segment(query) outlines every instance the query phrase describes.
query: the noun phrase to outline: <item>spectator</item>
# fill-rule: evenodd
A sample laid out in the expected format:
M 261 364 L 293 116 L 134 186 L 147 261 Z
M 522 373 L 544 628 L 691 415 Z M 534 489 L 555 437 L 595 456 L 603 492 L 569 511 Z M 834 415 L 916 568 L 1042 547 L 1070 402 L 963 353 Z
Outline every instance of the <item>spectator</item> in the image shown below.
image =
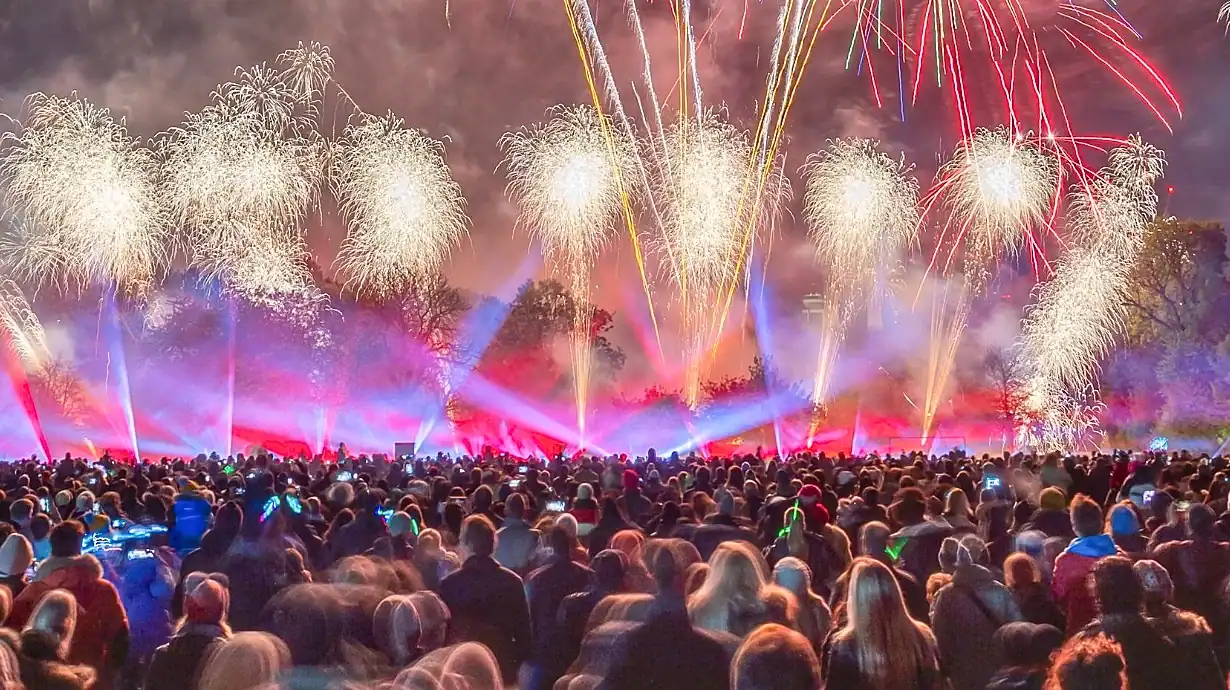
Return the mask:
M 623 472 L 622 479 L 623 491 L 618 501 L 618 505 L 622 513 L 634 524 L 642 524 L 653 508 L 652 502 L 642 494 L 640 486 L 639 476 L 635 470 L 629 469 Z
M 1112 506 L 1107 517 L 1106 531 L 1120 550 L 1134 559 L 1139 559 L 1145 554 L 1148 546 L 1148 541 L 1141 532 L 1141 527 L 1135 510 L 1130 501 L 1125 501 Z
M 824 643 L 832 629 L 832 614 L 827 603 L 811 589 L 811 575 L 805 563 L 797 558 L 787 557 L 778 562 L 773 569 L 773 579 L 776 584 L 793 594 L 798 608 L 796 618 L 799 631 L 808 639 L 817 655 L 822 653 Z
M 957 565 L 951 582 L 936 594 L 931 611 L 934 633 L 943 663 L 955 690 L 983 690 L 1000 665 L 994 641 L 995 632 L 1003 625 L 1021 620 L 1021 613 L 1010 591 L 995 580 L 990 571 L 975 562 L 971 549 L 984 550 L 983 546 L 976 536 L 970 535 L 964 538 L 957 551 Z
M 1043 488 L 1054 487 L 1062 491 L 1064 495 L 1070 495 L 1073 483 L 1073 479 L 1064 466 L 1060 464 L 1060 458 L 1058 453 L 1049 453 L 1043 461 L 1040 473 Z
M 927 519 L 925 499 L 921 491 L 913 487 L 900 490 L 896 501 L 890 506 L 889 511 L 892 521 L 901 527 L 892 537 L 893 542 L 901 544 L 897 565 L 910 574 L 920 583 L 924 583 L 939 567 L 938 555 L 944 539 L 952 535 L 952 528 L 944 522 Z
M 460 546 L 465 558 L 461 569 L 445 577 L 440 584 L 440 594 L 452 617 L 449 639 L 457 641 L 475 641 L 486 645 L 494 654 L 505 682 L 515 682 L 521 663 L 526 660 L 530 647 L 530 616 L 522 579 L 511 570 L 500 565 L 493 556 L 497 546 L 496 531 L 484 516 L 469 516 L 463 523 L 460 536 Z
M 1191 688 L 1225 688 L 1225 680 L 1221 673 L 1214 650 L 1212 630 L 1204 618 L 1197 614 L 1181 610 L 1172 605 L 1174 587 L 1167 570 L 1153 560 L 1143 560 L 1135 563 L 1133 569 L 1143 588 L 1146 615 L 1162 634 L 1175 643 L 1179 656 L 1174 662 L 1176 667 L 1185 670 L 1191 679 Z
M 172 615 L 177 616 L 182 615 L 183 582 L 194 572 L 217 572 L 226 553 L 240 533 L 243 523 L 243 512 L 241 506 L 234 502 L 227 502 L 218 509 L 213 526 L 200 538 L 200 546 L 185 556 L 180 567 L 180 575 L 173 598 Z
M 1104 635 L 1072 637 L 1060 650 L 1054 658 L 1043 690 L 1130 690 L 1122 648 L 1116 642 Z
M 71 665 L 68 661 L 76 631 L 78 605 L 72 594 L 64 590 L 51 590 L 39 601 L 21 635 L 21 648 L 19 663 L 21 679 L 27 688 L 42 690 L 84 690 L 95 686 L 96 675 L 94 669 L 83 665 Z
M 13 533 L 8 536 L 0 547 L 0 585 L 6 586 L 14 598 L 19 596 L 27 585 L 27 572 L 34 560 L 34 554 L 30 543 L 25 536 L 19 533 Z
M 14 601 L 13 610 L 7 622 L 12 627 L 22 626 L 29 620 L 35 607 L 49 591 L 63 589 L 72 594 L 81 610 L 70 639 L 71 647 L 66 660 L 72 664 L 81 664 L 91 667 L 97 675 L 96 687 L 101 690 L 112 687 L 113 677 L 123 665 L 128 653 L 129 637 L 128 619 L 115 587 L 102 578 L 102 566 L 93 556 L 80 554 L 85 530 L 79 522 L 71 519 L 56 526 L 50 536 L 52 556 L 39 567 L 35 578 Z
M 1014 553 L 1004 562 L 1005 584 L 1012 594 L 1025 621 L 1040 625 L 1050 625 L 1062 630 L 1066 629 L 1063 613 L 1053 600 L 1049 587 L 1042 580 L 1041 573 L 1035 560 L 1025 553 Z
M 1030 517 L 1026 523 L 1017 532 L 1034 531 L 1040 531 L 1049 538 L 1061 538 L 1071 541 L 1075 536 L 1068 509 L 1068 503 L 1063 491 L 1054 487 L 1048 487 L 1041 492 L 1039 499 L 1039 507 Z
M 793 598 L 785 591 L 766 582 L 765 574 L 768 570 L 758 552 L 744 542 L 727 542 L 718 547 L 710 562 L 710 572 L 702 587 L 688 601 L 689 616 L 696 627 L 712 631 L 729 633 L 740 639 L 760 625 L 769 622 L 793 625 L 795 615 Z
M 376 643 L 394 669 L 403 669 L 421 657 L 424 653 L 420 645 L 422 634 L 422 622 L 411 598 L 403 595 L 395 595 L 384 598 L 377 607 L 373 615 L 373 634 Z
M 1005 625 L 996 631 L 994 642 L 998 657 L 1002 660 L 1000 668 L 986 686 L 986 690 L 1041 690 L 1047 675 L 1051 655 L 1062 645 L 1064 638 L 1063 630 L 1049 625 L 1039 625 L 1027 622 L 1014 622 Z
M 585 589 L 592 576 L 590 569 L 573 561 L 571 552 L 575 543 L 565 529 L 556 526 L 550 532 L 552 554 L 550 564 L 536 570 L 527 577 L 525 585 L 530 614 L 532 644 L 530 654 L 531 670 L 528 681 L 524 685 L 528 690 L 547 689 L 566 671 L 569 661 L 558 621 L 558 612 L 564 599 Z
M 622 532 L 629 531 L 641 534 L 640 529 L 626 520 L 622 511 L 615 500 L 608 498 L 603 501 L 601 513 L 597 524 L 588 537 L 588 546 L 591 557 L 611 546 L 613 538 Z
M 229 607 L 229 593 L 225 578 L 220 575 L 207 576 L 197 573 L 188 577 L 185 583 L 184 617 L 178 624 L 170 641 L 158 648 L 153 654 L 146 679 L 145 690 L 183 690 L 194 687 L 206 657 L 215 643 L 223 642 L 230 638 L 231 632 L 226 620 Z
M 730 686 L 732 690 L 814 690 L 821 685 L 821 674 L 818 659 L 808 639 L 799 633 L 777 624 L 769 624 L 760 627 L 750 634 L 735 653 L 731 671 Z
M 518 574 L 528 573 L 534 553 L 541 536 L 537 530 L 531 528 L 526 519 L 526 505 L 524 496 L 520 494 L 512 494 L 505 503 L 505 526 L 499 530 L 495 558 L 498 564 Z
M 1218 597 L 1221 585 L 1230 575 L 1230 545 L 1214 541 L 1216 516 L 1210 508 L 1202 504 L 1194 504 L 1188 509 L 1186 522 L 1189 536 L 1186 540 L 1165 543 L 1156 549 L 1153 556 L 1169 572 L 1174 583 L 1174 601 L 1179 608 L 1194 612 L 1207 619 L 1212 619 L 1217 616 L 1222 604 Z
M 172 623 L 169 613 L 177 579 L 173 565 L 174 555 L 168 548 L 156 552 L 149 549 L 133 549 L 128 551 L 123 565 L 119 589 L 121 601 L 128 616 L 131 633 L 130 638 L 129 657 L 130 663 L 140 666 L 146 663 L 156 648 L 167 642 L 172 632 Z
M 702 558 L 707 561 L 720 544 L 730 541 L 742 541 L 759 548 L 758 540 L 755 532 L 740 525 L 735 517 L 735 499 L 729 491 L 723 490 L 718 492 L 717 512 L 711 515 L 695 530 L 690 539 L 700 553 Z
M 587 483 L 582 483 L 577 488 L 577 495 L 572 507 L 569 512 L 576 518 L 578 525 L 578 535 L 583 538 L 587 538 L 599 522 L 599 507 L 593 496 L 593 487 Z
M 900 688 L 936 688 L 941 680 L 937 645 L 930 627 L 909 617 L 899 586 L 891 571 L 879 561 L 860 557 L 853 564 L 846 604 L 847 620 L 844 626 L 831 635 L 826 652 L 824 668 L 825 687 L 846 690 L 896 690 Z
M 1092 594 L 1086 583 L 1089 574 L 1100 559 L 1121 553 L 1110 536 L 1102 533 L 1103 521 L 1101 508 L 1094 501 L 1079 495 L 1072 503 L 1070 510 L 1071 525 L 1077 537 L 1055 560 L 1051 587 L 1056 602 L 1063 607 L 1069 636 L 1078 632 L 1097 615 Z
M 52 521 L 47 515 L 39 513 L 32 518 L 30 523 L 31 541 L 35 560 L 41 562 L 51 557 L 51 550 L 49 538 L 52 527 Z
M 813 588 L 824 597 L 830 595 L 838 579 L 851 560 L 849 540 L 843 531 L 827 524 L 827 510 L 817 502 L 812 507 L 816 517 L 809 523 L 803 510 L 797 507 L 787 509 L 783 531 L 772 544 L 765 549 L 764 554 L 770 566 L 788 555 L 804 561 L 812 571 Z M 812 531 L 812 524 L 820 531 Z
M 871 522 L 864 525 L 859 533 L 860 550 L 864 556 L 878 561 L 891 569 L 902 591 L 910 615 L 919 622 L 928 622 L 929 618 L 929 605 L 925 587 L 916 580 L 913 575 L 895 565 L 889 553 L 891 544 L 890 529 L 883 523 Z M 831 609 L 840 609 L 844 604 L 849 573 L 847 570 L 838 580 L 830 602 Z
M 625 577 L 627 559 L 621 552 L 609 549 L 598 554 L 591 562 L 590 580 L 585 590 L 567 596 L 560 602 L 557 624 L 559 633 L 561 656 L 569 664 L 576 660 L 591 614 L 600 601 L 606 597 L 626 591 Z
M 440 534 L 435 529 L 425 529 L 419 535 L 414 555 L 413 563 L 420 575 L 426 588 L 437 592 L 441 580 L 460 566 L 456 556 L 442 547 Z
M 970 509 L 968 496 L 961 488 L 954 488 L 948 492 L 943 517 L 951 527 L 954 533 L 958 535 L 973 534 L 977 532 L 977 526 L 973 519 L 973 514 Z
M 197 686 L 198 690 L 260 690 L 277 681 L 279 677 L 291 664 L 291 656 L 286 644 L 274 635 L 258 632 L 241 632 L 224 642 L 212 645 L 204 661 Z
M 1176 655 L 1176 648 L 1144 614 L 1144 598 L 1143 587 L 1133 570 L 1131 561 L 1121 556 L 1110 556 L 1102 559 L 1095 564 L 1091 574 L 1098 612 L 1098 618 L 1082 629 L 1079 634 L 1084 637 L 1106 635 L 1121 646 L 1131 690 L 1162 690 L 1173 687 L 1184 687 L 1182 670 L 1171 667 Z

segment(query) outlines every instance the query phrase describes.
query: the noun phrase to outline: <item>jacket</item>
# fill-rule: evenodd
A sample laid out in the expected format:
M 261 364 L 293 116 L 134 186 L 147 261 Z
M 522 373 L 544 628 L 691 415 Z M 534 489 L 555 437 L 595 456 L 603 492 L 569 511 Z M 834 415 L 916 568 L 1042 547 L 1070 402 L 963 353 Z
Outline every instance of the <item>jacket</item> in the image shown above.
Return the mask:
M 1186 687 L 1181 669 L 1177 669 L 1175 665 L 1177 651 L 1173 642 L 1168 638 L 1150 621 L 1141 614 L 1116 614 L 1101 617 L 1088 625 L 1078 633 L 1082 637 L 1104 634 L 1120 645 L 1123 651 L 1129 688 L 1133 690 L 1166 690 Z
M 448 631 L 450 644 L 471 641 L 482 643 L 491 650 L 497 661 L 505 681 L 510 683 L 516 680 L 521 663 L 529 657 L 531 627 L 528 603 L 521 578 L 488 556 L 470 556 L 459 570 L 448 575 L 440 583 L 440 595 L 452 616 Z
M 567 596 L 584 591 L 592 574 L 590 569 L 567 559 L 561 559 L 536 570 L 526 578 L 525 587 L 530 612 L 532 645 L 531 658 L 540 666 L 538 679 L 540 687 L 548 687 L 563 674 L 571 660 L 566 658 L 567 654 L 559 621 L 560 605 Z
M 692 627 L 682 603 L 663 607 L 656 602 L 653 611 L 645 622 L 630 628 L 618 636 L 611 665 L 599 687 L 603 690 L 674 690 L 681 687 L 696 690 L 726 690 L 729 686 L 729 672 L 733 650 L 738 643 L 732 636 L 700 630 Z
M 1071 519 L 1068 513 L 1062 510 L 1048 510 L 1038 509 L 1031 517 L 1029 521 L 1021 527 L 1020 532 L 1035 530 L 1044 533 L 1048 538 L 1061 537 L 1069 540 L 1075 538 L 1071 523 Z
M 1174 604 L 1179 608 L 1194 612 L 1210 620 L 1215 620 L 1220 611 L 1220 599 L 1222 584 L 1230 574 L 1230 545 L 1217 543 L 1203 539 L 1194 539 L 1166 543 L 1160 546 L 1155 553 L 1156 560 L 1170 573 L 1174 586 Z
M 98 673 L 101 687 L 106 687 L 104 682 L 108 675 L 108 664 L 115 645 L 126 646 L 129 629 L 127 615 L 114 586 L 102 578 L 102 566 L 91 554 L 74 557 L 48 559 L 39 566 L 35 578 L 14 601 L 7 625 L 14 628 L 24 627 L 37 604 L 47 593 L 55 589 L 64 589 L 73 594 L 79 605 L 79 614 L 67 663 L 90 666 Z
M 180 569 L 180 577 L 173 595 L 172 604 L 172 616 L 178 619 L 182 614 L 183 586 L 184 578 L 194 572 L 201 572 L 210 573 L 218 570 L 222 561 L 235 538 L 235 535 L 222 532 L 216 529 L 211 529 L 205 533 L 201 540 L 198 548 L 190 552 L 183 558 Z
M 824 687 L 833 690 L 870 690 L 873 686 L 864 678 L 858 662 L 852 641 L 836 640 L 834 634 L 827 643 L 823 659 Z M 942 676 L 938 665 L 919 665 L 914 681 L 906 686 L 912 690 L 934 690 L 941 687 Z
M 159 647 L 153 654 L 146 678 L 145 690 L 188 690 L 196 687 L 196 680 L 200 672 L 201 665 L 212 644 L 227 637 L 220 626 L 205 624 L 187 624 L 165 644 Z
M 952 535 L 953 531 L 946 521 L 926 521 L 906 527 L 891 535 L 893 540 L 904 540 L 904 545 L 901 550 L 897 565 L 914 576 L 920 584 L 925 584 L 929 576 L 939 571 L 940 566 L 938 556 L 944 539 Z
M 653 504 L 650 500 L 643 495 L 639 489 L 632 489 L 630 490 L 625 490 L 618 500 L 619 507 L 623 513 L 631 522 L 639 524 L 647 517 L 652 510 Z
M 1165 605 L 1159 609 L 1147 611 L 1147 616 L 1159 631 L 1174 642 L 1178 656 L 1174 663 L 1174 668 L 1183 669 L 1187 686 L 1199 690 L 1220 690 L 1226 686 L 1214 649 L 1213 632 L 1208 623 L 1199 615 L 1178 609 L 1170 605 Z
M 1093 595 L 1087 583 L 1087 579 L 1095 563 L 1102 558 L 1122 553 L 1107 534 L 1075 539 L 1065 551 L 1058 556 L 1055 561 L 1051 587 L 1055 602 L 1063 609 L 1067 625 L 1067 635 L 1073 635 L 1094 619 L 1097 613 Z
M 29 690 L 85 690 L 96 687 L 95 682 L 96 675 L 94 670 L 87 666 L 69 664 L 58 657 L 54 638 L 40 631 L 31 630 L 21 633 L 21 649 L 18 660 L 22 681 Z
M 1004 624 L 1021 620 L 1021 613 L 1010 591 L 994 579 L 989 570 L 976 564 L 957 565 L 951 583 L 938 590 L 932 605 L 931 617 L 941 659 L 955 690 L 982 690 L 1002 664 L 993 640 L 995 632 Z
M 177 582 L 176 573 L 158 557 L 128 561 L 119 588 L 122 603 L 128 616 L 131 631 L 130 658 L 137 660 L 147 659 L 157 647 L 165 643 L 173 632 L 169 610 Z
M 738 525 L 728 516 L 717 516 L 730 521 L 716 521 L 698 526 L 691 536 L 690 540 L 700 553 L 702 560 L 707 561 L 722 543 L 728 541 L 743 541 L 758 549 L 760 545 L 756 533 L 751 530 Z
M 930 607 L 927 600 L 925 587 L 916 580 L 913 575 L 893 565 L 885 557 L 878 559 L 890 568 L 902 593 L 908 612 L 912 618 L 921 623 L 928 623 L 930 619 Z M 848 592 L 848 582 L 850 571 L 847 570 L 839 577 L 828 602 L 830 608 L 835 614 L 844 609 Z
M 517 573 L 524 573 L 528 571 L 538 545 L 540 533 L 523 520 L 513 517 L 506 517 L 504 527 L 498 530 L 494 558 L 502 566 Z
M 1066 621 L 1062 611 L 1053 599 L 1049 588 L 1044 583 L 1035 583 L 1015 588 L 1012 592 L 1024 620 L 1031 623 L 1051 625 L 1060 630 L 1066 630 Z

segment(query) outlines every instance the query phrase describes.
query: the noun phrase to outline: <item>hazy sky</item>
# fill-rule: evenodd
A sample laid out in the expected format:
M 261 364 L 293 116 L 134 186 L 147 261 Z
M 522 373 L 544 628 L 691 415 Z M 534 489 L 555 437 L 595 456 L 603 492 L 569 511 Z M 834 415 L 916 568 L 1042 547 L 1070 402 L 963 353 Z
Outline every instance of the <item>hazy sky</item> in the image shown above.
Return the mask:
M 183 111 L 202 107 L 213 85 L 230 77 L 235 66 L 268 60 L 300 41 L 319 41 L 332 47 L 338 79 L 368 113 L 390 110 L 435 137 L 448 137 L 447 159 L 466 192 L 473 221 L 472 240 L 455 253 L 449 271 L 456 281 L 474 290 L 494 291 L 504 284 L 531 247 L 524 234 L 514 232 L 515 209 L 505 200 L 496 143 L 501 133 L 538 120 L 552 104 L 582 102 L 588 98 L 562 0 L 451 0 L 451 22 L 446 25 L 444 0 L 7 0 L 0 7 L 0 108 L 14 115 L 28 92 L 78 93 L 127 117 L 132 131 L 146 137 L 180 121 Z M 1045 35 L 1072 119 L 1081 133 L 1124 135 L 1139 131 L 1169 152 L 1168 180 L 1178 188 L 1171 213 L 1220 218 L 1229 214 L 1230 140 L 1226 125 L 1230 101 L 1230 42 L 1215 23 L 1216 0 L 1119 0 L 1119 5 L 1144 35 L 1140 48 L 1174 84 L 1184 104 L 1184 118 L 1174 118 L 1174 135 L 1167 133 L 1130 92 L 1087 57 L 1066 47 L 1054 31 Z M 791 177 L 807 155 L 833 136 L 875 136 L 916 162 L 925 188 L 941 151 L 951 150 L 955 134 L 949 94 L 931 89 L 901 123 L 895 102 L 877 110 L 865 76 L 843 67 L 848 34 L 839 19 L 833 32 L 822 37 L 791 116 L 785 148 Z M 744 37 L 738 35 L 746 0 L 693 0 L 702 44 L 701 77 L 709 105 L 727 105 L 731 120 L 752 128 L 756 101 L 763 87 L 777 2 L 750 0 Z M 801 226 L 789 219 L 774 246 L 771 270 L 777 293 L 794 298 L 812 288 L 816 278 Z M 639 78 L 639 56 L 621 16 L 621 0 L 596 0 L 598 22 L 622 88 Z M 668 91 L 674 79 L 675 35 L 667 0 L 656 0 L 643 10 L 659 90 Z M 598 280 L 617 310 L 637 294 L 626 238 L 615 244 Z M 328 260 L 341 236 L 337 221 L 313 219 L 309 243 Z M 1061 0 L 1024 0 L 1041 27 Z M 972 88 L 975 101 L 993 102 L 994 90 Z

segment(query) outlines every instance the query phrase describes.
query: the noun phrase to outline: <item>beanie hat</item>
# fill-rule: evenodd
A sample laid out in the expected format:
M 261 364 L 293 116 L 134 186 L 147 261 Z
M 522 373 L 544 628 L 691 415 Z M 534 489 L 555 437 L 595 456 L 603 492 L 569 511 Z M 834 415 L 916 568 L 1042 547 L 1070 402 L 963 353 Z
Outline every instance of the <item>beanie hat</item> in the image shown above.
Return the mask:
M 95 497 L 93 493 L 87 490 L 77 496 L 75 505 L 77 510 L 83 512 L 88 512 L 93 510 L 95 506 Z
M 639 484 L 639 476 L 636 471 L 632 469 L 624 470 L 622 477 L 623 486 L 625 490 L 631 490 L 637 488 Z
M 1146 602 L 1169 601 L 1174 592 L 1174 586 L 1168 571 L 1158 562 L 1151 560 L 1140 560 L 1133 565 L 1133 570 L 1142 585 Z
M 67 506 L 73 503 L 73 496 L 71 492 L 67 490 L 62 490 L 55 494 L 55 505 L 62 507 Z
M 1140 532 L 1140 526 L 1134 511 L 1124 506 L 1120 506 L 1112 509 L 1111 514 L 1111 532 L 1113 536 L 1130 535 L 1134 535 Z
M 1042 510 L 1057 510 L 1061 511 L 1067 508 L 1067 500 L 1062 490 L 1055 487 L 1048 487 L 1041 492 L 1039 504 Z
M 212 579 L 206 579 L 185 595 L 183 606 L 186 619 L 190 622 L 196 623 L 219 624 L 225 619 L 229 606 L 229 590 L 216 580 Z
M 13 533 L 8 536 L 0 547 L 0 577 L 7 577 L 22 574 L 31 564 L 34 560 L 32 547 L 29 541 L 19 533 Z

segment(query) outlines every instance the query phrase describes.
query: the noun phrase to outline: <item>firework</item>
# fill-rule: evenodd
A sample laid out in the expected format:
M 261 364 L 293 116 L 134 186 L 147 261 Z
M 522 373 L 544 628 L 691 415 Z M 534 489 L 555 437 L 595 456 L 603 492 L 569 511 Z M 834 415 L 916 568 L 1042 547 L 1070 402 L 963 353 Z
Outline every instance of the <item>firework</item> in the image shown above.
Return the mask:
M 1228 25 L 1228 31 L 1230 31 L 1230 1 L 1229 1 L 1222 5 L 1219 11 L 1218 18 L 1219 22 L 1225 21 Z
M 14 275 L 38 284 L 53 282 L 63 287 L 110 286 L 129 293 L 144 293 L 167 264 L 168 219 L 156 187 L 157 158 L 127 135 L 123 120 L 113 120 L 107 109 L 97 107 L 84 100 L 36 94 L 27 100 L 25 121 L 21 129 L 4 137 L 0 173 L 4 177 L 6 203 L 18 226 L 6 239 L 8 262 Z
M 335 147 L 331 169 L 331 185 L 349 229 L 336 260 L 347 281 L 359 291 L 384 296 L 401 293 L 416 278 L 436 273 L 450 250 L 466 233 L 465 201 L 460 186 L 454 181 L 445 162 L 443 144 L 405 127 L 403 121 L 390 115 L 380 118 L 369 118 L 349 127 Z
M 9 349 L 28 373 L 35 373 L 42 370 L 51 361 L 50 354 L 41 322 L 31 308 L 19 286 L 11 280 L 0 280 L 0 327 L 7 338 Z
M 811 157 L 804 169 L 807 180 L 805 203 L 806 219 L 819 257 L 831 276 L 841 275 L 833 284 L 846 284 L 860 280 L 874 280 L 884 266 L 894 264 L 915 237 L 918 224 L 917 198 L 918 182 L 908 175 L 912 167 L 879 151 L 878 142 L 864 139 L 833 141 L 827 150 Z
M 995 265 L 1005 256 L 1014 254 L 1022 248 L 1034 227 L 1045 224 L 1053 203 L 1058 182 L 1058 170 L 1054 160 L 1022 136 L 1014 136 L 1005 127 L 994 130 L 980 130 L 957 148 L 952 159 L 941 168 L 935 192 L 942 195 L 952 222 L 963 226 L 958 240 L 966 247 L 967 255 L 981 265 Z
M 541 244 L 544 253 L 551 262 L 571 272 L 587 273 L 601 248 L 607 243 L 615 227 L 622 221 L 628 194 L 621 177 L 633 169 L 635 152 L 632 143 L 612 128 L 609 120 L 590 107 L 559 108 L 545 125 L 508 134 L 501 141 L 509 177 L 509 192 L 518 202 L 522 211 L 520 220 Z
M 214 101 L 199 113 L 189 114 L 185 123 L 162 136 L 165 194 L 185 235 L 192 261 L 205 280 L 216 280 L 241 293 L 292 291 L 307 285 L 306 251 L 299 223 L 317 200 L 323 175 L 324 147 L 311 125 L 310 97 L 299 90 L 314 83 L 301 63 L 313 61 L 289 52 L 290 71 L 277 71 L 263 66 L 239 71 L 237 80 L 220 86 L 213 94 Z

